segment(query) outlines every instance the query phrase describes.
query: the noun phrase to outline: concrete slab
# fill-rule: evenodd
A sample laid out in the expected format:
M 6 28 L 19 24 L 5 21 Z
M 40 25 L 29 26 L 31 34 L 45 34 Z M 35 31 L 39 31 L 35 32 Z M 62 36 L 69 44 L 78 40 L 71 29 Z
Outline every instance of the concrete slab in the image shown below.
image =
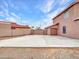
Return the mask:
M 24 36 L 12 38 L 4 40 L 1 40 L 0 43 L 0 47 L 79 47 L 79 40 L 77 39 L 73 39 L 59 36 L 55 36 L 41 35 L 26 35 L 28 36 Z

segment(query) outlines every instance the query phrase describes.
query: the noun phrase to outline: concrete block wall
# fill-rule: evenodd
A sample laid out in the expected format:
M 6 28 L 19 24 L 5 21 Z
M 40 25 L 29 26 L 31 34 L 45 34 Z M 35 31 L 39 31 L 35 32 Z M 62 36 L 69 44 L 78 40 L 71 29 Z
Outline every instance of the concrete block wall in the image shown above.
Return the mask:
M 44 35 L 47 35 L 47 29 L 42 30 L 44 31 Z
M 34 30 L 33 32 L 33 35 L 44 35 L 44 30 L 36 29 L 38 30 Z
M 16 36 L 23 35 L 30 35 L 31 33 L 31 29 L 16 29 L 12 30 L 12 36 Z
M 13 29 L 12 32 L 12 36 L 24 35 L 23 34 L 23 30 L 21 29 Z
M 38 30 L 26 29 L 22 29 L 18 28 L 14 29 L 11 29 L 11 23 L 9 24 L 1 23 L 0 26 L 0 37 L 9 36 L 14 36 L 27 35 L 31 35 L 29 34 L 36 35 L 45 35 L 45 33 L 46 35 L 45 30 L 40 29 Z
M 48 28 L 47 31 L 47 35 L 51 35 L 51 28 Z
M 11 23 L 7 24 L 9 23 L 0 23 L 0 37 L 1 37 L 14 36 L 24 35 L 28 35 L 31 34 L 31 29 L 11 29 Z
M 32 31 L 32 29 L 24 29 L 23 31 L 24 35 L 30 35 Z
M 7 36 L 11 36 L 11 25 L 9 24 L 0 24 L 0 37 Z

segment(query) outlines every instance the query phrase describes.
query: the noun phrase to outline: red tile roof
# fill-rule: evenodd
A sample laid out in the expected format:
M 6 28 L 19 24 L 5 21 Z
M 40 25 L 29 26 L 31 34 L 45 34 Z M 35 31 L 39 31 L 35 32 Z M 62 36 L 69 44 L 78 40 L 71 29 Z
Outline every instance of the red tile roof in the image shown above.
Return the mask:
M 4 21 L 0 21 L 0 24 L 7 24 L 7 23 L 11 24 L 11 28 L 13 29 L 17 28 L 24 29 L 30 29 L 32 28 L 27 25 L 27 26 L 17 24 L 17 23 Z
M 28 26 L 19 25 L 15 23 L 11 23 L 11 27 L 14 28 L 26 29 L 30 29 L 30 27 Z

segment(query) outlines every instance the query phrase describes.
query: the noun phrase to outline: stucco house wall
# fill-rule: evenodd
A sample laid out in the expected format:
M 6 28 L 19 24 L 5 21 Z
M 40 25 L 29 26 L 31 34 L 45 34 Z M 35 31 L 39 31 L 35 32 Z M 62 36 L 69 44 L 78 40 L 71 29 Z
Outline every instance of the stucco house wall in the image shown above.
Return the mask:
M 52 25 L 50 26 L 46 28 L 45 28 L 47 36 L 48 35 L 57 35 L 57 30 L 55 29 L 59 27 L 57 25 L 53 26 L 55 25 Z
M 79 25 L 78 27 L 79 23 L 79 20 L 76 21 L 74 20 L 79 19 L 79 12 L 78 14 L 79 10 L 79 3 L 78 3 L 74 5 L 70 8 L 57 17 L 53 20 L 54 24 L 55 24 L 59 23 L 58 34 L 60 35 L 69 37 L 74 38 L 79 38 Z M 63 26 L 66 26 L 66 34 L 63 34 L 63 29 L 62 31 Z M 66 13 L 68 16 L 65 16 Z

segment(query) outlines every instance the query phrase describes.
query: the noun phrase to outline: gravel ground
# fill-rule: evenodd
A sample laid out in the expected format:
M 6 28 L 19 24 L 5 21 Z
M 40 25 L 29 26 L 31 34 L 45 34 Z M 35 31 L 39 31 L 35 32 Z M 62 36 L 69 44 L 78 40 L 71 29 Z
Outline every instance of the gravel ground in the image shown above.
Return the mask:
M 79 48 L 0 48 L 0 59 L 79 59 Z

